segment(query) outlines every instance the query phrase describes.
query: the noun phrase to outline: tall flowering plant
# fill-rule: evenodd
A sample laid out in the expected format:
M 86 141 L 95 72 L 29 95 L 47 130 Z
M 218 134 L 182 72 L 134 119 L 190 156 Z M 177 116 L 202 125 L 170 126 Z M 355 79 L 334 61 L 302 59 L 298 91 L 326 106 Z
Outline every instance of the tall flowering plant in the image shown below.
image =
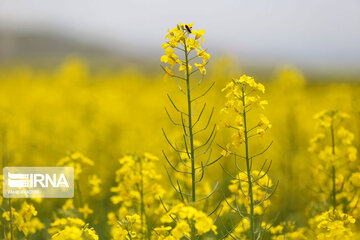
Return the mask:
M 243 217 L 238 227 L 234 228 L 234 233 L 230 231 L 226 234 L 235 239 L 239 239 L 248 238 L 252 240 L 261 238 L 262 233 L 266 231 L 268 227 L 262 223 L 262 216 L 264 211 L 270 204 L 270 198 L 277 187 L 267 175 L 272 163 L 265 161 L 258 171 L 253 168 L 253 163 L 255 159 L 267 151 L 270 147 L 272 142 L 263 151 L 253 154 L 250 148 L 252 139 L 263 136 L 266 132 L 272 126 L 266 116 L 261 113 L 257 116 L 255 125 L 250 125 L 250 120 L 249 115 L 251 111 L 256 112 L 262 111 L 268 102 L 259 96 L 265 92 L 265 87 L 260 83 L 256 83 L 252 77 L 244 75 L 237 79 L 233 79 L 223 90 L 226 94 L 227 101 L 222 111 L 227 117 L 223 124 L 225 128 L 233 130 L 232 141 L 226 145 L 223 149 L 222 155 L 226 157 L 230 156 L 234 157 L 234 162 L 238 172 L 235 176 L 223 167 L 224 170 L 232 179 L 229 189 L 233 196 L 226 199 L 228 207 Z M 241 166 L 240 160 L 243 160 L 244 170 Z
M 212 191 L 204 196 L 198 188 L 199 183 L 204 179 L 205 168 L 215 163 L 221 156 L 214 160 L 211 160 L 211 146 L 216 134 L 214 126 L 204 142 L 199 135 L 207 129 L 210 124 L 214 108 L 211 112 L 204 126 L 200 126 L 201 122 L 201 118 L 205 111 L 206 102 L 198 113 L 195 111 L 200 98 L 206 95 L 214 85 L 214 82 L 201 94 L 194 96 L 193 91 L 195 88 L 199 87 L 206 73 L 206 69 L 210 56 L 201 46 L 204 40 L 205 30 L 196 30 L 192 28 L 193 24 L 180 24 L 168 31 L 165 37 L 166 41 L 162 46 L 166 54 L 160 58 L 166 65 L 162 67 L 165 73 L 166 78 L 170 77 L 175 79 L 179 89 L 185 96 L 186 109 L 184 110 L 179 107 L 169 95 L 168 96 L 172 106 L 179 115 L 177 120 L 172 117 L 166 108 L 166 112 L 171 122 L 182 129 L 182 138 L 179 146 L 176 142 L 171 141 L 163 129 L 164 135 L 167 141 L 176 154 L 178 159 L 177 164 L 163 151 L 164 156 L 173 171 L 184 176 L 178 178 L 175 182 L 168 171 L 168 175 L 172 186 L 180 196 L 182 202 L 194 208 L 198 202 L 209 198 L 217 190 L 218 182 L 215 186 Z M 187 220 L 190 230 L 182 233 L 183 236 L 194 240 L 206 232 L 216 229 L 210 226 L 204 233 L 203 229 L 199 229 L 199 224 L 194 217 L 184 219 L 180 216 L 172 219 L 179 225 L 181 220 Z M 197 72 L 201 74 L 200 80 L 196 81 L 194 76 Z M 190 188 L 185 188 L 190 181 Z M 169 213 L 174 212 L 169 209 Z M 175 67 L 179 67 L 177 71 Z
M 314 136 L 310 141 L 310 145 L 308 150 L 316 156 L 316 164 L 313 170 L 313 178 L 316 184 L 314 185 L 313 190 L 316 194 L 318 202 L 313 204 L 312 212 L 315 216 L 309 220 L 309 225 L 313 235 L 316 235 L 317 239 L 353 239 L 354 235 L 351 229 L 359 216 L 359 198 L 358 194 L 359 190 L 359 165 L 357 157 L 357 149 L 354 144 L 354 134 L 346 128 L 345 121 L 350 117 L 348 114 L 334 110 L 325 110 L 316 114 L 314 117 L 316 121 L 316 132 Z
M 309 151 L 318 157 L 313 171 L 315 179 L 317 183 L 314 190 L 318 193 L 319 201 L 325 203 L 325 208 L 334 210 L 339 209 L 345 212 L 351 212 L 356 205 L 353 200 L 358 201 L 357 194 L 359 187 L 356 180 L 356 173 L 358 172 L 357 149 L 354 144 L 354 134 L 345 127 L 345 120 L 349 118 L 349 115 L 338 111 L 330 110 L 320 112 L 314 116 L 316 123 L 316 133 L 310 141 Z

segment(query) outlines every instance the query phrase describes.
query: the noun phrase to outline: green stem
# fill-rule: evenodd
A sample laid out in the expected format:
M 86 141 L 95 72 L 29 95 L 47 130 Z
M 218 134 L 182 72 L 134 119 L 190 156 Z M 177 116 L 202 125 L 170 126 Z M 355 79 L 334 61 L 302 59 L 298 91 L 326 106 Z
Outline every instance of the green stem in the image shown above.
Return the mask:
M 129 240 L 132 240 L 132 237 L 130 232 L 128 228 L 126 229 L 129 237 Z
M 335 211 L 336 207 L 336 172 L 335 167 L 336 166 L 332 165 L 332 199 L 333 211 Z M 332 153 L 334 157 L 335 155 L 335 138 L 334 131 L 333 116 L 331 120 L 331 125 L 330 130 L 331 130 L 332 148 Z
M 141 223 L 141 239 L 144 239 L 144 230 L 143 232 L 144 226 L 144 212 L 143 203 L 144 205 L 143 198 L 143 184 L 142 167 L 142 160 L 141 158 L 139 159 L 140 165 L 140 196 L 140 207 Z
M 336 207 L 336 192 L 335 177 L 336 177 L 335 174 L 335 168 L 336 167 L 332 166 L 332 199 L 333 211 L 335 211 Z
M 147 239 L 150 240 L 151 237 L 149 229 L 150 229 L 149 224 L 148 226 L 148 221 L 145 209 L 144 198 L 144 186 L 143 173 L 142 158 L 139 159 L 140 165 L 140 190 L 139 188 L 140 194 L 140 206 L 141 224 L 141 239 L 145 239 L 145 235 Z M 144 235 L 144 220 L 147 227 L 147 231 Z
M 189 67 L 188 52 L 186 42 L 184 42 L 185 55 L 186 73 L 187 96 L 188 108 L 188 121 L 189 127 L 188 125 L 189 131 L 190 144 L 191 158 L 191 166 L 192 186 L 192 204 L 194 204 L 196 200 L 196 193 L 195 166 L 195 158 L 194 149 L 193 136 L 192 115 L 191 102 L 191 98 L 190 91 L 191 93 L 190 86 L 190 82 Z M 192 223 L 191 226 L 191 239 L 194 240 L 196 239 L 196 232 L 194 223 Z
M 12 207 L 11 198 L 8 199 L 9 205 L 10 221 L 10 232 L 11 236 L 10 239 L 12 240 L 14 239 L 13 232 L 14 234 L 13 227 L 13 220 Z
M 2 160 L 2 166 L 3 168 L 7 166 L 7 156 L 8 158 L 7 151 L 6 134 L 7 133 L 5 129 L 2 133 L 2 153 L 3 151 Z M 13 233 L 14 235 L 13 224 L 13 218 L 12 207 L 11 198 L 9 198 L 8 201 L 10 217 L 10 231 L 11 237 L 10 235 L 11 240 L 15 239 L 14 238 Z M 5 226 L 4 228 L 4 237 L 8 238 L 6 236 Z M 4 206 L 4 203 L 3 204 Z
M 3 169 L 6 165 L 6 135 L 6 131 L 4 130 L 1 135 L 2 137 L 2 167 Z M 5 219 L 3 218 L 1 218 L 1 222 L 3 227 L 3 238 L 6 239 L 6 230 L 5 225 L 6 227 Z M 4 205 L 5 201 L 3 201 L 2 204 L 2 211 L 4 212 L 6 210 L 3 210 L 4 209 Z
M 254 224 L 255 226 L 254 217 L 254 209 L 253 190 L 252 181 L 250 165 L 249 148 L 248 150 L 249 145 L 247 128 L 246 111 L 245 106 L 245 90 L 246 89 L 242 88 L 242 93 L 243 113 L 244 128 L 245 146 L 245 154 L 247 171 L 248 183 L 249 187 L 250 207 L 250 213 L 249 217 L 250 223 L 250 239 L 253 240 L 255 239 L 255 235 Z
M 76 182 L 77 193 L 78 197 L 78 201 L 79 207 L 83 207 L 83 201 L 80 187 L 79 180 L 75 180 Z

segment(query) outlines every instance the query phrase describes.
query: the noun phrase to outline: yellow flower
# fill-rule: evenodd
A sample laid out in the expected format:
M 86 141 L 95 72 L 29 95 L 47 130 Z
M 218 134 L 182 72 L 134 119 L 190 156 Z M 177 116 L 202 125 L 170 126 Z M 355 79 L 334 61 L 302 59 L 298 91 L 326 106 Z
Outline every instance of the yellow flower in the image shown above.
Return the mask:
M 162 62 L 170 64 L 171 68 L 173 68 L 176 63 L 181 63 L 181 62 L 176 54 L 174 54 L 175 50 L 175 49 L 170 48 L 166 48 L 165 51 L 165 55 L 162 56 L 161 59 Z
M 190 236 L 190 231 L 191 231 L 190 227 L 188 223 L 189 221 L 193 221 L 195 223 L 195 227 L 198 232 L 199 236 L 206 234 L 208 232 L 212 231 L 216 234 L 216 227 L 213 223 L 213 220 L 204 213 L 191 206 L 187 206 L 181 203 L 172 207 L 168 213 L 160 219 L 164 223 L 171 223 L 173 219 L 168 216 L 175 216 L 180 220 L 176 222 L 176 226 L 172 229 L 170 234 L 177 239 L 181 239 L 185 236 Z
M 76 152 L 72 154 L 59 160 L 57 164 L 58 166 L 62 166 L 73 167 L 74 169 L 74 176 L 75 180 L 78 180 L 84 166 L 94 166 L 94 161 L 93 161 L 85 156 L 81 153 L 80 152 Z
M 203 61 L 205 62 L 209 60 L 211 56 L 204 50 L 200 48 L 201 49 L 197 49 L 197 55 L 202 58 Z
M 235 79 L 235 81 L 248 86 L 263 93 L 265 92 L 265 87 L 260 83 L 256 83 L 254 79 L 254 78 L 251 77 L 246 75 L 242 75 L 239 79 Z
M 244 139 L 245 141 L 244 136 L 242 131 L 238 131 L 232 135 L 232 144 L 237 147 L 241 146 L 241 145 L 244 141 Z
M 163 43 L 162 46 L 165 50 L 166 48 L 170 47 L 170 44 L 168 43 Z
M 140 220 L 140 216 L 138 214 L 135 214 L 131 215 L 127 215 L 126 218 L 127 221 L 132 223 L 136 223 L 135 222 Z
M 99 194 L 101 190 L 100 186 L 101 182 L 101 179 L 96 175 L 94 174 L 90 176 L 89 175 L 88 182 L 91 187 L 91 190 L 89 194 L 92 196 Z
M 192 50 L 200 48 L 200 46 L 199 42 L 192 38 L 187 38 L 186 41 L 187 50 L 189 51 L 193 51 Z
M 351 216 L 340 211 L 336 210 L 330 210 L 321 214 L 309 220 L 309 223 L 312 229 L 316 236 L 316 239 L 322 240 L 331 239 L 350 239 L 353 235 L 351 228 L 351 224 L 355 224 L 355 219 Z
M 74 209 L 73 200 L 74 199 L 68 199 L 62 207 L 63 210 L 72 210 Z
M 279 234 L 283 232 L 284 228 L 282 225 L 277 225 L 277 226 L 270 228 L 270 232 L 273 234 Z M 264 227 L 268 228 L 267 226 Z
M 175 225 L 177 226 L 171 231 L 171 233 L 176 239 L 181 239 L 185 236 L 190 236 L 190 231 L 191 231 L 190 227 L 186 221 L 182 221 Z
M 206 70 L 205 67 L 207 63 L 205 62 L 201 63 L 203 64 L 194 63 L 194 65 L 198 68 L 201 73 L 201 74 L 205 75 L 206 74 Z
M 262 115 L 260 115 L 260 120 L 258 124 L 258 126 L 266 128 L 271 128 L 272 125 L 271 125 L 269 120 L 268 120 L 266 116 Z
M 202 75 L 206 74 L 205 66 L 210 58 L 210 54 L 203 50 L 200 44 L 199 39 L 201 39 L 201 44 L 204 40 L 203 35 L 205 34 L 205 30 L 193 30 L 192 27 L 193 24 L 185 24 L 179 23 L 176 27 L 171 30 L 169 30 L 165 37 L 168 41 L 162 44 L 163 49 L 165 50 L 165 54 L 161 57 L 160 61 L 170 65 L 171 70 L 163 67 L 165 74 L 165 78 L 169 77 L 173 77 L 176 75 L 171 71 L 177 63 L 179 66 L 179 71 L 184 71 L 186 75 L 186 70 L 187 68 L 190 74 L 192 67 L 189 62 L 188 57 L 192 50 L 196 50 L 197 54 L 195 57 L 191 58 L 191 60 L 198 57 L 198 58 L 202 59 L 202 63 L 195 63 L 195 67 L 196 66 Z M 178 49 L 182 50 L 185 54 L 182 60 L 174 53 Z
M 154 228 L 154 230 L 158 235 L 163 236 L 168 235 L 169 231 L 173 228 L 170 226 L 163 226 L 162 224 L 162 226 Z
M 350 162 L 354 162 L 357 158 L 357 151 L 356 147 L 350 146 L 352 147 L 348 147 L 347 152 L 348 158 Z
M 35 210 L 34 206 L 29 204 L 25 201 L 22 205 L 21 210 L 19 212 L 22 217 L 27 221 L 31 221 L 30 220 L 32 217 L 37 215 L 37 211 Z
M 149 160 L 153 161 L 157 161 L 160 159 L 158 157 L 150 153 L 146 153 L 148 152 L 144 153 L 144 157 Z
M 343 127 L 340 127 L 337 133 L 340 139 L 341 139 L 344 144 L 349 145 L 351 144 L 354 138 L 354 134 L 347 130 Z
M 186 66 L 186 65 L 181 64 L 179 67 L 179 71 L 185 71 L 185 75 L 186 73 L 186 69 L 187 71 Z M 188 68 L 189 73 L 191 73 L 192 69 L 192 67 L 189 63 Z
M 205 30 L 201 29 L 197 31 L 196 30 L 192 30 L 193 35 L 194 33 L 195 39 L 197 39 L 201 38 L 201 42 L 205 41 L 204 40 L 203 35 L 205 34 Z
M 350 178 L 350 181 L 352 184 L 353 185 L 356 187 L 360 187 L 360 172 L 356 172 L 352 174 Z
M 244 125 L 244 118 L 243 120 L 244 112 L 249 112 L 249 109 L 254 110 L 260 108 L 260 110 L 264 109 L 264 105 L 268 103 L 266 100 L 262 100 L 258 93 L 264 93 L 265 89 L 261 83 L 257 83 L 253 78 L 246 75 L 242 75 L 239 79 L 234 79 L 225 86 L 222 90 L 227 92 L 226 96 L 227 100 L 225 104 L 225 108 L 221 111 L 232 117 L 231 118 L 233 123 L 229 123 L 225 120 L 230 128 L 236 129 L 238 131 L 232 135 L 232 145 L 239 147 L 244 141 L 245 132 Z M 246 131 L 256 131 L 256 135 L 263 136 L 266 130 L 272 127 L 269 121 L 264 115 L 260 114 L 258 124 L 254 127 Z M 222 154 L 227 154 L 224 150 Z
M 73 226 L 66 226 L 63 230 L 59 232 L 54 235 L 53 235 L 51 239 L 56 240 L 77 240 L 82 239 L 82 234 L 83 230 L 77 227 Z
M 89 240 L 98 240 L 99 238 L 94 229 L 95 228 L 85 228 L 83 234 L 84 239 Z
M 114 212 L 109 212 L 107 215 L 108 221 L 106 222 L 110 225 L 115 225 L 117 224 L 117 220 L 116 215 Z
M 86 204 L 81 208 L 79 208 L 79 212 L 82 213 L 83 213 L 84 217 L 84 219 L 87 219 L 89 215 L 93 213 L 94 211 L 88 207 L 88 204 Z
M 42 229 L 45 227 L 43 223 L 42 224 L 38 218 L 34 218 L 37 214 L 37 212 L 32 204 L 28 204 L 25 200 L 21 206 L 20 210 L 17 212 L 13 207 L 12 210 L 12 218 L 14 229 L 15 230 L 17 230 L 27 236 L 30 234 L 33 234 Z M 2 216 L 6 221 L 10 221 L 10 211 L 5 211 Z

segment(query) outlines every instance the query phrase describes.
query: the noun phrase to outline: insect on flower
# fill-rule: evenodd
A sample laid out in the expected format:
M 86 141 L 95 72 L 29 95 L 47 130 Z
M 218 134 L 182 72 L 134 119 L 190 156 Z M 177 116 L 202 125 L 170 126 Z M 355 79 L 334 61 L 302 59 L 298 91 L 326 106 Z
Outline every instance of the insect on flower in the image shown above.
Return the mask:
M 185 25 L 186 30 L 190 33 L 192 33 L 191 29 L 193 28 L 191 27 L 190 27 L 187 25 Z

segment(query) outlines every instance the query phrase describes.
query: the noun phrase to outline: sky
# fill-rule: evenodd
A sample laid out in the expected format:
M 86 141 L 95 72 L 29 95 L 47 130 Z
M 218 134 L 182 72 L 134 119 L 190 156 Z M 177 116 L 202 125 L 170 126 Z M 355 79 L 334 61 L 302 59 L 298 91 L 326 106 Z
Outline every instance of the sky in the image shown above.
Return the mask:
M 0 0 L 0 28 L 14 29 L 25 31 L 36 31 L 49 32 L 88 42 L 102 45 L 110 49 L 127 49 L 130 54 L 145 55 L 154 54 L 160 56 L 162 50 L 160 46 L 164 39 L 167 29 L 171 28 L 179 22 L 194 22 L 194 29 L 206 29 L 205 46 L 214 54 L 230 53 L 243 60 L 282 64 L 286 63 L 316 68 L 350 68 L 359 69 L 360 63 L 360 0 L 337 1 L 333 0 L 210 0 L 184 0 L 180 1 L 162 0 L 126 0 L 23 0 Z

